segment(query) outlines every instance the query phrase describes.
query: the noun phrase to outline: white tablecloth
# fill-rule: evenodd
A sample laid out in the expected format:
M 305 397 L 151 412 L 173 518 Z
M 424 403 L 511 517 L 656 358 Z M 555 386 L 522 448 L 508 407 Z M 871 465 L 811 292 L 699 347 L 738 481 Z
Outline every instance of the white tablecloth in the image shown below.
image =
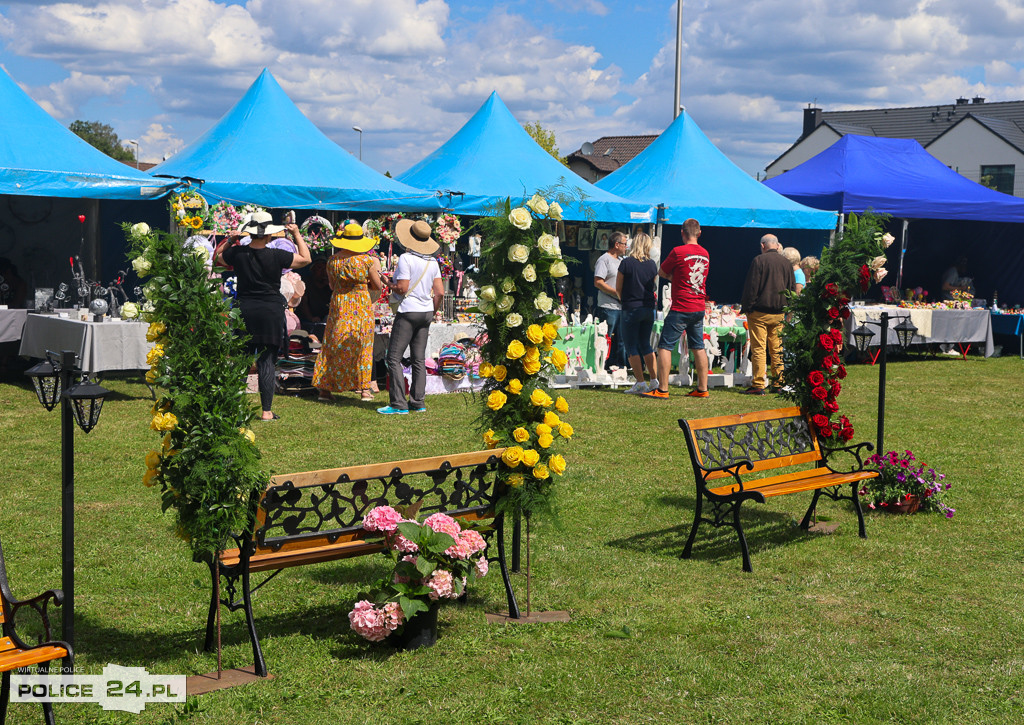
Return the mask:
M 21 341 L 20 354 L 32 358 L 44 359 L 47 350 L 58 353 L 68 349 L 79 355 L 81 368 L 90 373 L 119 370 L 143 370 L 149 368 L 145 357 L 153 345 L 145 339 L 148 324 L 140 321 L 109 320 L 101 323 L 87 322 L 50 315 L 28 314 Z
M 0 310 L 0 343 L 20 340 L 22 336 L 22 331 L 25 324 L 27 314 L 27 310 L 21 309 L 10 309 L 6 310 Z
M 882 311 L 889 312 L 889 326 L 888 341 L 891 346 L 900 344 L 893 328 L 908 316 L 918 330 L 911 344 L 936 343 L 952 343 L 956 344 L 985 343 L 984 355 L 989 358 L 994 352 L 991 317 L 987 309 L 958 310 L 954 309 L 919 309 L 880 305 L 863 307 L 851 308 L 852 314 L 846 322 L 847 339 L 851 345 L 855 346 L 852 330 L 866 320 L 879 321 Z M 871 346 L 878 346 L 880 338 L 880 328 L 876 325 L 867 325 L 872 332 Z

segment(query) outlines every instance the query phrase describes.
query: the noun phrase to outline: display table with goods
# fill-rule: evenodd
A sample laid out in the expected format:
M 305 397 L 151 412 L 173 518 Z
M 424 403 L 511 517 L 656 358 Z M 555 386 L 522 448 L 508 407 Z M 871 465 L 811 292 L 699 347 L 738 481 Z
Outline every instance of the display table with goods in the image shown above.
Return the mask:
M 71 350 L 79 356 L 81 370 L 91 373 L 128 370 L 146 370 L 151 366 L 146 357 L 153 344 L 146 339 L 148 325 L 144 322 L 109 318 L 102 322 L 87 321 L 53 314 L 33 314 L 27 315 L 21 340 L 19 354 L 30 358 L 45 359 L 47 351 Z M 75 310 L 66 314 L 76 314 Z
M 972 344 L 984 344 L 984 357 L 991 357 L 994 352 L 992 316 L 987 309 L 956 309 L 943 306 L 911 307 L 879 304 L 873 305 L 850 306 L 851 315 L 844 324 L 848 343 L 854 348 L 853 330 L 863 325 L 865 321 L 876 322 L 880 320 L 882 312 L 888 312 L 890 322 L 887 340 L 890 346 L 899 344 L 894 327 L 902 320 L 907 319 L 918 329 L 910 344 L 956 344 L 965 357 Z M 880 339 L 879 326 L 869 326 L 874 331 L 870 345 L 878 347 Z
M 749 343 L 745 316 L 738 315 L 732 306 L 713 307 L 705 316 L 704 329 L 705 348 L 708 352 L 710 369 L 709 378 L 709 386 L 718 387 L 747 384 L 750 378 Z M 672 354 L 672 368 L 680 370 L 679 384 L 684 386 L 690 384 L 687 371 L 679 368 L 682 354 L 689 354 L 685 334 L 681 336 L 679 344 Z M 656 349 L 663 325 L 663 320 L 656 320 L 652 333 L 652 344 Z M 714 373 L 715 366 L 721 369 L 721 373 Z
M 0 343 L 17 341 L 21 339 L 28 311 L 23 309 L 0 309 Z
M 991 315 L 992 334 L 1007 335 L 1014 335 L 1018 337 L 1020 350 L 1019 351 L 1020 357 L 1024 359 L 1024 314 L 1018 313 L 1002 313 L 993 311 Z

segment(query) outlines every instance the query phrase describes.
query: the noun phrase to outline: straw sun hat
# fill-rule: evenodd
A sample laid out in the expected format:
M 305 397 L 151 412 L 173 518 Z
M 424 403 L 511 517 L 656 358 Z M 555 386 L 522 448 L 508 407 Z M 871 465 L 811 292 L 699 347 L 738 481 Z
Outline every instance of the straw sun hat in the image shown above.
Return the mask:
M 349 223 L 339 230 L 331 240 L 332 245 L 337 248 L 347 250 L 356 253 L 364 253 L 370 250 L 377 244 L 377 240 L 373 238 L 365 236 L 361 225 L 354 223 Z
M 431 228 L 428 222 L 420 220 L 402 219 L 396 224 L 395 234 L 400 244 L 409 251 L 431 256 L 440 249 L 440 244 L 431 237 Z
M 274 217 L 268 212 L 262 211 L 252 213 L 239 229 L 240 233 L 255 236 L 263 236 L 272 235 L 285 230 L 285 226 L 272 223 Z

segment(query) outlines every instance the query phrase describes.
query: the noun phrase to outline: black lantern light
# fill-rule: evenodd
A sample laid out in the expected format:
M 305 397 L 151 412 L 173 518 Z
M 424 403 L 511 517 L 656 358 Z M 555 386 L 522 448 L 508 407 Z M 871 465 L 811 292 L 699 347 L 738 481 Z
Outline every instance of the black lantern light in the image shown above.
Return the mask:
M 913 324 L 908 317 L 902 320 L 893 328 L 898 338 L 901 349 L 905 351 L 909 348 L 913 338 L 919 330 Z
M 26 375 L 31 379 L 40 404 L 44 406 L 47 411 L 52 411 L 61 397 L 62 391 L 62 379 L 59 371 L 50 360 L 44 360 L 26 371 Z
M 872 331 L 864 324 L 862 324 L 851 332 L 851 333 L 855 340 L 856 349 L 861 353 L 865 353 L 868 351 L 873 335 Z
M 72 403 L 77 424 L 85 433 L 90 432 L 98 422 L 105 397 L 110 391 L 95 383 L 86 376 L 82 381 L 69 388 L 65 395 Z

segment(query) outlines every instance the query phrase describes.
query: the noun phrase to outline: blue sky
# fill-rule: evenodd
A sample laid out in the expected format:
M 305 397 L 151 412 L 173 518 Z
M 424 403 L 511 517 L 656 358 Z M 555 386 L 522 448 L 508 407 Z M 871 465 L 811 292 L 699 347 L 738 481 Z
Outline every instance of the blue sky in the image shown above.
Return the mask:
M 628 0 L 518 0 L 501 4 L 455 0 L 90 0 L 79 2 L 0 2 L 0 63 L 31 96 L 65 125 L 76 119 L 110 122 L 121 138 L 139 140 L 142 160 L 157 161 L 194 140 L 224 114 L 266 66 L 312 121 L 344 148 L 357 154 L 356 125 L 363 128 L 363 161 L 380 171 L 403 172 L 450 137 L 495 89 L 521 122 L 539 121 L 553 131 L 565 154 L 603 135 L 658 134 L 671 122 L 675 49 L 675 3 Z M 1024 8 L 1019 0 L 693 0 L 684 4 L 683 105 L 714 143 L 750 175 L 760 172 L 800 135 L 802 111 L 811 101 L 826 110 L 943 104 L 979 94 L 991 101 L 1024 100 Z

